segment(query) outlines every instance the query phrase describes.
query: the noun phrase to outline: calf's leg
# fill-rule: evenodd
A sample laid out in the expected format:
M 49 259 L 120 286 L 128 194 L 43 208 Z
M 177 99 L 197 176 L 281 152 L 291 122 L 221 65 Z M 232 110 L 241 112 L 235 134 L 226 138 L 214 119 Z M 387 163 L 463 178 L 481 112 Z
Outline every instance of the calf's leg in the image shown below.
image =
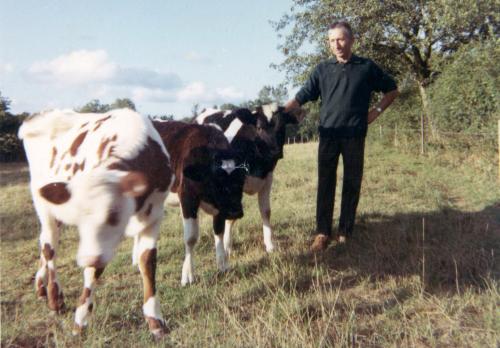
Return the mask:
M 196 217 L 194 218 L 183 218 L 184 235 L 185 251 L 185 257 L 182 270 L 181 285 L 184 286 L 193 283 L 194 279 L 193 270 L 193 255 L 195 244 L 197 243 L 199 236 L 199 229 L 198 218 Z
M 216 254 L 216 261 L 219 271 L 224 272 L 229 269 L 229 266 L 225 250 L 224 243 L 224 237 L 225 219 L 218 214 L 213 217 L 213 223 L 215 244 Z
M 157 248 L 156 248 L 159 232 L 160 224 L 159 220 L 140 232 L 138 240 L 139 268 L 142 276 L 144 297 L 143 312 L 145 319 L 148 324 L 150 332 L 157 338 L 164 336 L 166 332 L 166 324 L 161 312 L 159 297 L 156 294 L 156 278 Z
M 75 321 L 72 333 L 76 335 L 80 334 L 84 328 L 84 327 L 88 325 L 88 319 L 92 311 L 93 307 L 93 294 L 97 280 L 100 276 L 104 270 L 104 267 L 96 267 L 90 266 L 84 268 L 83 274 L 84 278 L 84 285 L 82 293 L 78 301 L 75 313 Z
M 40 267 L 37 272 L 35 278 L 35 283 L 37 295 L 41 298 L 46 298 L 49 308 L 57 312 L 63 308 L 64 304 L 64 299 L 63 292 L 57 277 L 55 261 L 56 257 L 56 250 L 59 239 L 59 225 L 56 219 L 42 209 L 37 209 L 41 225 L 40 244 L 41 251 L 40 262 Z
M 275 249 L 272 239 L 272 232 L 270 220 L 271 212 L 270 201 L 270 197 L 271 189 L 273 178 L 273 174 L 272 172 L 267 175 L 265 182 L 262 188 L 258 193 L 258 197 L 259 207 L 260 212 L 263 223 L 263 238 L 266 249 L 267 252 L 271 252 Z
M 232 250 L 232 245 L 231 234 L 232 226 L 234 225 L 235 221 L 236 220 L 225 220 L 224 236 L 223 237 L 224 248 L 227 259 L 229 258 Z

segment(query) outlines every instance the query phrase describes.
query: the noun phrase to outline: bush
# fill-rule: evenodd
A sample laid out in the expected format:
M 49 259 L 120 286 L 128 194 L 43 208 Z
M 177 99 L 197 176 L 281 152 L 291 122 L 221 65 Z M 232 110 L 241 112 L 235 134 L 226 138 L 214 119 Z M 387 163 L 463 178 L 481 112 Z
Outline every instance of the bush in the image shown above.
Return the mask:
M 500 48 L 493 39 L 488 41 L 472 43 L 463 47 L 454 55 L 452 60 L 443 67 L 442 73 L 431 88 L 431 106 L 436 125 L 439 130 L 456 132 L 469 131 L 494 131 L 493 124 L 499 116 L 499 97 L 498 93 L 500 86 L 499 78 L 500 68 Z

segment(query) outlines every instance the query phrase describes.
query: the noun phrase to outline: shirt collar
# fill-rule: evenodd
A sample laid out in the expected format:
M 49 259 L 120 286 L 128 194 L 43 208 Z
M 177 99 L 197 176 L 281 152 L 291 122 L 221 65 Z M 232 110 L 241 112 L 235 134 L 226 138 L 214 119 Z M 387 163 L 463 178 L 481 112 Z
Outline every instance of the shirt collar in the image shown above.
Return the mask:
M 352 54 L 350 58 L 345 64 L 359 64 L 361 61 L 360 57 L 356 56 L 357 55 Z M 328 60 L 329 63 L 334 64 L 335 64 L 339 63 L 335 56 Z

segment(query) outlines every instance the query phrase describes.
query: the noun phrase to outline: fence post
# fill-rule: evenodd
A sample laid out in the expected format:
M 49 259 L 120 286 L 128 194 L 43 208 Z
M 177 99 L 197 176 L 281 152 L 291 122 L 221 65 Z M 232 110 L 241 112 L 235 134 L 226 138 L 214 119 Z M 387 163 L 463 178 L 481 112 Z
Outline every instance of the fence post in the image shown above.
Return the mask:
M 382 125 L 379 125 L 379 134 L 381 140 L 382 138 Z
M 396 123 L 395 125 L 394 132 L 394 146 L 397 147 L 399 143 L 398 140 L 397 136 L 398 136 L 397 132 L 398 128 Z
M 421 154 L 424 154 L 425 152 L 424 144 L 425 130 L 424 120 L 424 116 L 422 113 L 421 118 Z

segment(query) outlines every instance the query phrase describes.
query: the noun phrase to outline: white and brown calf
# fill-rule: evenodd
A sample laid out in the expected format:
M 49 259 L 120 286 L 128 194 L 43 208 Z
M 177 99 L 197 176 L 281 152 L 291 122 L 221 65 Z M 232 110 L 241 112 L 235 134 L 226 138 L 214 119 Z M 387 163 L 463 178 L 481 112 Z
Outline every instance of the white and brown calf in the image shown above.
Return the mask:
M 60 222 L 78 227 L 80 239 L 76 263 L 83 268 L 84 287 L 76 308 L 74 334 L 79 333 L 87 324 L 93 305 L 93 294 L 96 282 L 107 264 L 112 258 L 120 241 L 126 236 L 134 237 L 133 263 L 138 265 L 143 278 L 144 294 L 143 313 L 151 331 L 156 337 L 165 334 L 165 325 L 155 288 L 156 248 L 160 223 L 163 216 L 163 204 L 173 180 L 168 153 L 149 119 L 129 109 L 121 109 L 102 114 L 82 114 L 71 111 L 52 111 L 43 113 L 26 120 L 20 129 L 19 136 L 23 139 L 29 164 L 31 180 L 30 184 L 34 205 L 41 224 L 40 245 L 41 251 L 40 266 L 35 278 L 36 291 L 40 297 L 47 299 L 49 308 L 58 312 L 64 304 L 61 286 L 57 278 L 56 261 Z
M 263 225 L 263 240 L 267 252 L 272 252 L 275 248 L 272 238 L 270 196 L 273 179 L 273 172 L 277 163 L 283 156 L 283 147 L 285 142 L 286 128 L 287 124 L 296 124 L 303 116 L 302 109 L 293 114 L 284 112 L 284 108 L 273 103 L 258 107 L 252 111 L 246 108 L 224 111 L 213 109 L 205 110 L 193 120 L 199 124 L 215 124 L 223 130 L 231 145 L 236 151 L 240 150 L 245 156 L 244 161 L 248 163 L 249 171 L 245 178 L 244 193 L 251 195 L 257 194 L 259 207 Z M 231 254 L 231 230 L 236 220 L 227 219 L 225 223 L 224 242 L 224 247 L 227 254 Z M 244 126 L 255 126 L 257 135 L 251 143 L 242 138 L 241 131 Z

